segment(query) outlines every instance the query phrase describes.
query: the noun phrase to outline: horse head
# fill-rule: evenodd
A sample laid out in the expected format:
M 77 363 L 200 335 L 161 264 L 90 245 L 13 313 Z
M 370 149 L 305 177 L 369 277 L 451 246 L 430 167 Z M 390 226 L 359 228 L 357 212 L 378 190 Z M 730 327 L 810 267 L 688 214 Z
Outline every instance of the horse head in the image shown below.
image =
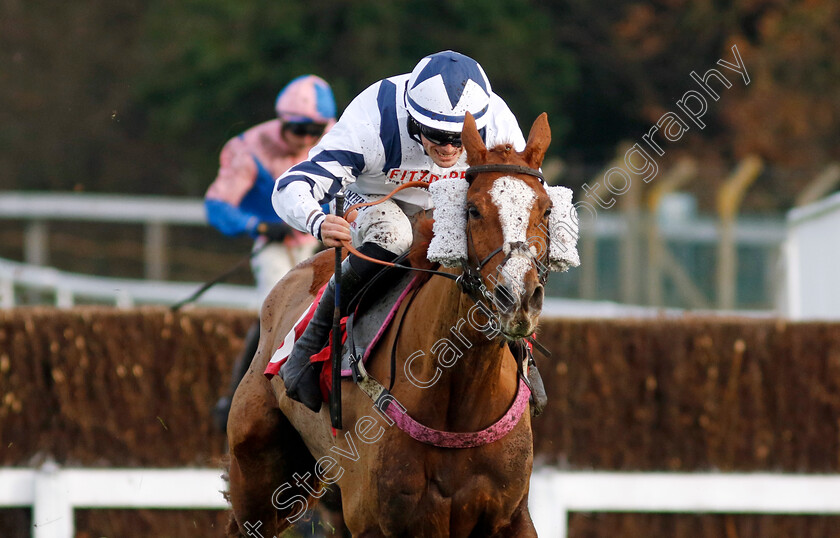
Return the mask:
M 526 147 L 522 152 L 516 152 L 511 144 L 503 144 L 489 149 L 485 146 L 472 117 L 467 115 L 462 136 L 470 171 L 468 175 L 469 186 L 466 199 L 467 257 L 480 272 L 484 285 L 483 295 L 493 304 L 498 315 L 502 334 L 509 339 L 521 338 L 534 333 L 543 304 L 545 279 L 548 271 L 549 217 L 552 210 L 552 201 L 545 189 L 538 171 L 550 142 L 551 136 L 546 114 L 542 114 L 532 126 Z
M 473 117 L 467 113 L 462 136 L 469 166 L 466 174 L 467 182 L 460 178 L 441 179 L 428 186 L 435 207 L 433 236 L 428 246 L 427 259 L 449 267 L 463 267 L 464 273 L 461 279 L 462 287 L 477 300 L 489 300 L 499 318 L 501 333 L 509 339 L 518 339 L 534 333 L 543 304 L 545 283 L 549 271 L 563 271 L 579 264 L 577 249 L 578 225 L 570 189 L 560 186 L 545 186 L 539 169 L 550 141 L 550 131 L 546 113 L 539 116 L 532 126 L 524 151 L 516 152 L 512 144 L 502 144 L 488 149 L 477 130 Z

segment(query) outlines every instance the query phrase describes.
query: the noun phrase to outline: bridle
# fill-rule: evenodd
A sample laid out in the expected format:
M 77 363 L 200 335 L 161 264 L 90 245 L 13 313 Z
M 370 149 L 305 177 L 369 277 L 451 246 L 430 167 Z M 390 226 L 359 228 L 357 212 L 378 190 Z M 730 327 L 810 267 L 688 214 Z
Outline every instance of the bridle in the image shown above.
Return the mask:
M 350 241 L 342 241 L 343 247 L 353 254 L 367 261 L 385 266 L 408 270 L 424 272 L 454 280 L 462 291 L 476 301 L 482 298 L 486 286 L 481 271 L 490 260 L 504 250 L 504 243 L 495 249 L 482 260 L 477 260 L 474 266 L 469 258 L 461 260 L 462 273 L 458 275 L 432 269 L 418 268 L 376 259 L 363 254 L 353 247 Z M 538 179 L 540 183 L 545 184 L 543 173 L 539 170 L 520 165 L 496 163 L 472 166 L 466 170 L 465 175 L 467 181 L 470 185 L 478 174 L 495 172 L 521 174 L 529 175 Z M 358 208 L 376 205 L 390 199 L 398 192 L 406 188 L 428 188 L 430 184 L 423 181 L 412 181 L 401 185 L 382 198 L 374 201 L 355 204 L 346 209 L 345 214 L 349 214 Z M 510 245 L 510 249 L 503 261 L 501 266 L 516 252 L 531 254 L 526 243 L 517 242 Z M 548 263 L 538 263 L 539 281 L 544 286 L 548 275 Z M 467 239 L 470 247 L 468 251 L 476 252 L 469 219 L 467 225 Z M 546 247 L 546 256 L 550 250 Z
M 488 164 L 472 166 L 467 169 L 465 176 L 470 185 L 477 174 L 489 172 L 516 173 L 529 175 L 538 178 L 542 184 L 545 184 L 544 175 L 540 170 L 524 166 L 508 164 L 497 163 L 495 164 Z

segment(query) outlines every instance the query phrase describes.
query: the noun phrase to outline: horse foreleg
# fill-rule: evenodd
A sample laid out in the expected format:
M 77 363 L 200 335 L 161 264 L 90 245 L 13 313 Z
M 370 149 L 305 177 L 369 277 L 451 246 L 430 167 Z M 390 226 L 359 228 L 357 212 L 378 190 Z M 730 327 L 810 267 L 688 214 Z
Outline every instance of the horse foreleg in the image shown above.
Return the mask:
M 303 475 L 315 462 L 297 433 L 288 420 L 277 407 L 273 394 L 257 375 L 250 371 L 235 395 L 228 424 L 228 440 L 230 449 L 229 496 L 233 511 L 227 530 L 229 536 L 257 536 L 256 530 L 263 536 L 276 536 L 290 526 L 294 516 L 302 511 L 308 501 L 305 497 L 298 497 L 298 502 L 283 502 L 288 500 L 280 497 L 281 492 L 296 486 L 295 474 Z
M 334 484 L 327 491 L 321 499 L 318 505 L 318 514 L 320 521 L 319 523 L 322 528 L 322 533 L 326 536 L 334 536 L 337 538 L 344 536 L 351 536 L 345 526 L 343 516 L 341 492 Z
M 257 458 L 238 457 L 231 455 L 229 472 L 230 488 L 229 500 L 232 506 L 232 512 L 227 531 L 229 536 L 257 536 L 256 531 L 263 533 L 267 532 L 269 537 L 275 535 L 284 528 L 277 519 L 276 511 L 270 501 L 273 490 L 272 480 L 266 479 L 273 474 L 271 470 L 271 462 L 267 461 L 260 462 Z M 255 471 L 260 467 L 266 474 L 262 477 Z
M 509 525 L 505 527 L 494 536 L 501 538 L 537 537 L 537 533 L 531 518 L 527 505 L 527 495 L 514 513 Z

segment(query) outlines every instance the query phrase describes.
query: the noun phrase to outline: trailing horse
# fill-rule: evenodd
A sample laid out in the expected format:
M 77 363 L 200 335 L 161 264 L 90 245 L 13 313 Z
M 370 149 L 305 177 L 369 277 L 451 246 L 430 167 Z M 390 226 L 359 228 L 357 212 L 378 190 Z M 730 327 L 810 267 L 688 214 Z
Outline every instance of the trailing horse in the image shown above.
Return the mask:
M 361 372 L 360 391 L 349 378 L 342 381 L 343 429 L 333 432 L 326 404 L 318 415 L 286 397 L 282 380 L 262 376 L 271 356 L 332 273 L 333 252 L 323 252 L 289 273 L 273 290 L 262 308 L 260 344 L 250 370 L 234 396 L 229 423 L 231 520 L 228 531 L 233 536 L 247 533 L 257 527 L 263 536 L 277 535 L 324 495 L 328 484 L 340 488 L 345 525 L 356 536 L 536 536 L 527 507 L 533 452 L 525 366 L 514 358 L 506 343 L 532 336 L 542 307 L 547 271 L 577 264 L 570 197 L 565 194 L 562 208 L 544 185 L 539 170 L 551 137 L 545 113 L 534 122 L 525 150 L 518 153 L 508 144 L 487 150 L 469 113 L 462 134 L 469 165 L 468 180 L 431 187 L 436 206 L 434 237 L 420 244 L 411 264 L 445 274 L 415 281 L 413 289 L 376 345 Z

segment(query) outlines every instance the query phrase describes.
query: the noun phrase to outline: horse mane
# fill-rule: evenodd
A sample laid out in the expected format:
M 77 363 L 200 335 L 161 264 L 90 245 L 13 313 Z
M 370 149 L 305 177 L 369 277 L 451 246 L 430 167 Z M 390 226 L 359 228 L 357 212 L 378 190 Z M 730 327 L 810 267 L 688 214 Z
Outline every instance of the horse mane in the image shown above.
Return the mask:
M 488 148 L 488 154 L 495 154 L 501 157 L 502 160 L 507 161 L 511 159 L 511 157 L 517 155 L 516 151 L 514 149 L 513 143 L 509 142 L 504 143 L 500 143 L 491 148 Z
M 424 269 L 436 269 L 439 265 L 428 260 L 427 256 L 429 245 L 433 236 L 433 229 L 434 219 L 422 215 L 417 221 L 415 225 L 415 237 L 409 253 L 408 260 L 412 267 Z M 422 272 L 418 272 L 418 285 L 422 285 L 431 278 L 432 273 Z
M 487 163 L 499 163 L 524 162 L 524 160 L 515 149 L 513 142 L 504 142 L 496 145 L 491 148 L 488 148 L 487 153 L 485 158 Z

